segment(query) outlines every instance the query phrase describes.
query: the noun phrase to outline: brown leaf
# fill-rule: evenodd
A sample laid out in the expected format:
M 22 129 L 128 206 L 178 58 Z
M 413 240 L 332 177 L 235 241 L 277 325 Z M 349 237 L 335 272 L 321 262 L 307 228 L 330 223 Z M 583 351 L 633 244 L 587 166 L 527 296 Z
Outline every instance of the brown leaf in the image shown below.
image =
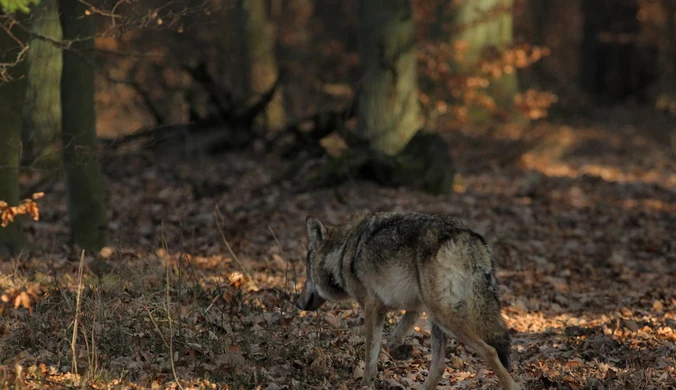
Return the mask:
M 657 311 L 663 311 L 664 308 L 662 302 L 658 300 L 655 300 L 653 303 L 652 308 Z
M 364 369 L 360 366 L 358 366 L 354 368 L 353 374 L 353 378 L 356 379 L 360 379 L 362 378 L 364 374 Z
M 623 319 L 622 321 L 624 326 L 629 330 L 632 332 L 637 332 L 639 329 L 639 327 L 635 321 L 626 319 Z
M 228 351 L 223 354 L 217 355 L 215 358 L 215 362 L 220 366 L 225 366 L 229 367 L 238 366 L 243 364 L 247 361 L 239 352 Z

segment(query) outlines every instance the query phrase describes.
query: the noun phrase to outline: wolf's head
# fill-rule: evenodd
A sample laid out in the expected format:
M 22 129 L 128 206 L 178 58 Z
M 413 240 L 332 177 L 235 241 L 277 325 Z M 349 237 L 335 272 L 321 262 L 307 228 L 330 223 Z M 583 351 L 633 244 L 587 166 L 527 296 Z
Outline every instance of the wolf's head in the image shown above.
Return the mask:
M 321 283 L 321 278 L 317 273 L 314 265 L 320 259 L 317 252 L 323 241 L 327 238 L 328 232 L 322 223 L 316 218 L 309 216 L 306 220 L 306 224 L 308 236 L 308 249 L 306 269 L 307 279 L 298 299 L 296 305 L 300 310 L 315 311 L 326 301 L 326 298 L 322 297 L 316 283 Z

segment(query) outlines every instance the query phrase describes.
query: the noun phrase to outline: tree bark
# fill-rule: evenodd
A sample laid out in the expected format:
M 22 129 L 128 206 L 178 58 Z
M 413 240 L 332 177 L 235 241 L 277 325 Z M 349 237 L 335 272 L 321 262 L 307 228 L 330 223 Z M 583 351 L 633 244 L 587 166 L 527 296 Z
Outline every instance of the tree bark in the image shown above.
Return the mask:
M 618 102 L 630 96 L 636 96 L 641 100 L 645 98 L 649 84 L 655 80 L 658 72 L 658 54 L 656 45 L 645 45 L 638 41 L 641 30 L 641 24 L 637 17 L 639 5 L 637 0 L 598 0 L 593 2 L 582 1 L 583 25 L 583 35 L 581 44 L 580 85 L 582 90 L 606 102 Z
M 245 76 L 246 84 L 245 92 L 248 102 L 254 101 L 267 92 L 273 86 L 279 75 L 279 71 L 275 54 L 276 32 L 274 27 L 268 19 L 265 0 L 237 0 L 235 16 L 240 36 L 241 46 L 244 58 L 237 73 Z M 276 92 L 272 100 L 266 108 L 263 117 L 267 128 L 271 130 L 278 130 L 284 127 L 286 120 L 286 115 L 283 103 L 283 92 L 280 87 Z
M 60 0 L 60 17 L 64 40 L 74 40 L 71 48 L 63 52 L 63 70 L 61 83 L 62 121 L 64 152 L 63 158 L 66 172 L 66 187 L 68 195 L 69 220 L 71 229 L 71 238 L 74 243 L 87 250 L 98 250 L 108 244 L 109 239 L 108 222 L 102 176 L 97 154 L 98 150 L 95 125 L 96 125 L 94 100 L 94 43 L 95 27 L 92 15 L 86 15 L 87 6 L 78 0 Z
M 21 149 L 21 141 L 22 107 L 24 103 L 26 88 L 26 75 L 27 63 L 25 59 L 24 45 L 27 45 L 27 36 L 22 29 L 11 25 L 10 21 L 0 21 L 4 25 L 0 32 L 0 64 L 16 64 L 8 66 L 5 73 L 0 74 L 0 128 L 0 135 L 2 139 L 0 143 L 0 200 L 6 202 L 11 206 L 17 206 L 20 200 L 19 172 Z M 0 258 L 10 253 L 14 253 L 26 246 L 19 218 L 4 228 L 0 227 Z M 16 16 L 21 23 L 28 19 L 19 12 Z M 11 32 L 12 36 L 6 33 L 5 29 Z
M 451 47 L 460 42 L 467 45 L 462 58 L 451 63 L 451 68 L 455 73 L 470 76 L 480 76 L 477 64 L 486 50 L 493 48 L 500 52 L 509 46 L 513 40 L 513 10 L 514 0 L 477 0 L 459 2 L 453 9 L 450 16 L 451 35 L 450 39 Z M 519 91 L 519 86 L 517 73 L 515 69 L 510 73 L 502 72 L 498 78 L 489 77 L 489 84 L 485 91 L 495 102 L 497 108 L 508 113 L 513 113 L 514 97 Z M 470 110 L 469 120 L 479 120 L 487 118 L 487 110 L 474 108 Z
M 422 120 L 418 98 L 418 87 L 416 65 L 416 47 L 412 9 L 409 0 L 363 0 L 358 2 L 358 44 L 362 77 L 359 88 L 358 115 L 357 131 L 359 135 L 370 141 L 372 148 L 385 155 L 392 156 L 402 150 L 422 125 Z
M 22 134 L 23 146 L 23 153 L 22 160 L 28 164 L 42 168 L 52 168 L 61 163 L 61 114 L 60 87 L 62 67 L 62 58 L 61 49 L 50 42 L 38 39 L 34 39 L 30 41 L 31 49 L 28 58 L 28 83 L 26 95 L 26 104 L 23 110 L 24 117 Z M 58 5 L 57 0 L 43 0 L 33 10 L 32 31 L 59 41 L 63 38 L 58 13 Z
M 676 19 L 676 0 L 663 0 L 662 2 L 665 13 L 666 22 L 664 28 L 664 38 L 661 43 L 659 55 L 660 65 L 660 75 L 658 80 L 657 95 L 657 106 L 665 105 L 669 107 L 661 107 L 661 109 L 667 108 L 671 112 L 676 113 Z

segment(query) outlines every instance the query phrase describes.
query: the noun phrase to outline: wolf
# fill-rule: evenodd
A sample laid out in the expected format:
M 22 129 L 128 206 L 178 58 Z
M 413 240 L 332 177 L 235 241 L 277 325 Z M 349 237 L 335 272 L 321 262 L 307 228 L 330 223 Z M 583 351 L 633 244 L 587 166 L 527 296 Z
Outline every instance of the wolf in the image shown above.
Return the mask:
M 445 370 L 445 351 L 448 334 L 452 335 L 481 354 L 506 390 L 520 389 L 509 373 L 510 337 L 501 314 L 494 260 L 489 247 L 481 236 L 450 216 L 439 214 L 384 212 L 374 212 L 366 210 L 355 214 L 341 225 L 325 226 L 315 217 L 309 215 L 306 220 L 308 246 L 306 270 L 307 279 L 295 305 L 301 310 L 316 311 L 327 301 L 335 302 L 354 298 L 364 310 L 366 347 L 365 366 L 361 386 L 372 388 L 377 374 L 377 359 L 380 351 L 383 326 L 389 310 L 406 310 L 404 315 L 388 339 L 387 347 L 392 350 L 400 347 L 423 311 L 427 313 L 431 323 L 431 342 L 432 358 L 428 376 L 419 389 L 428 390 L 436 388 Z

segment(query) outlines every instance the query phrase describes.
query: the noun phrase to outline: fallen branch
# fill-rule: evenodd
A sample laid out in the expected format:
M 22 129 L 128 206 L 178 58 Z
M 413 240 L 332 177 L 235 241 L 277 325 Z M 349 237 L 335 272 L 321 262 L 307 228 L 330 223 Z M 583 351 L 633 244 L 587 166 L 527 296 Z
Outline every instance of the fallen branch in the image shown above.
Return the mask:
M 256 117 L 263 112 L 274 96 L 282 81 L 282 72 L 268 91 L 261 96 L 256 102 L 244 107 L 236 107 L 231 104 L 231 99 L 222 97 L 224 93 L 216 88 L 213 80 L 205 76 L 206 72 L 193 69 L 191 73 L 197 82 L 203 85 L 210 95 L 211 103 L 216 105 L 218 110 L 215 116 L 183 124 L 171 124 L 142 129 L 121 137 L 113 138 L 99 138 L 104 148 L 115 149 L 134 141 L 150 138 L 155 146 L 163 141 L 181 136 L 188 137 L 197 133 L 213 133 L 217 134 L 213 139 L 209 139 L 208 145 L 212 153 L 229 148 L 240 148 L 247 145 L 256 138 L 256 134 L 251 130 Z M 156 121 L 164 120 L 159 113 L 155 113 Z

